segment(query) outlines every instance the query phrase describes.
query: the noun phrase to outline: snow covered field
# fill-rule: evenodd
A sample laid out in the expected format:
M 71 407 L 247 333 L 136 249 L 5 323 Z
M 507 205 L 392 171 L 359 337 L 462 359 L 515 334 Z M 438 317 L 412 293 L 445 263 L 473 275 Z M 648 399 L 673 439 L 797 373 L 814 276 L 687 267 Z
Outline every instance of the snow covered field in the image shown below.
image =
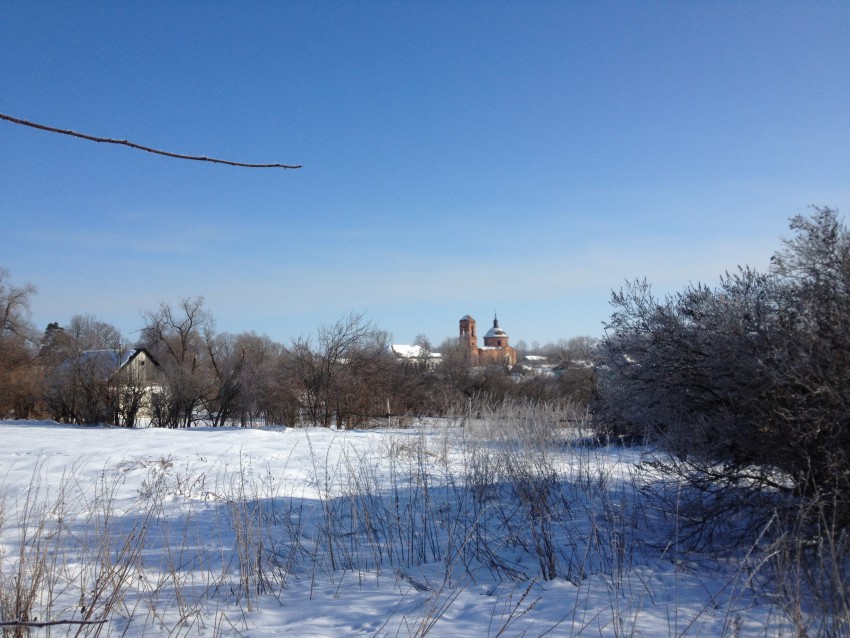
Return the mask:
M 0 422 L 0 607 L 3 621 L 107 621 L 33 629 L 31 635 L 176 636 L 670 636 L 792 636 L 794 627 L 769 598 L 759 577 L 749 578 L 755 558 L 721 564 L 696 556 L 679 554 L 672 543 L 675 534 L 634 488 L 633 468 L 647 450 L 593 446 L 541 416 L 520 415 L 512 421 L 430 422 L 409 428 L 345 432 L 310 428 L 160 430 L 77 427 L 31 422 Z

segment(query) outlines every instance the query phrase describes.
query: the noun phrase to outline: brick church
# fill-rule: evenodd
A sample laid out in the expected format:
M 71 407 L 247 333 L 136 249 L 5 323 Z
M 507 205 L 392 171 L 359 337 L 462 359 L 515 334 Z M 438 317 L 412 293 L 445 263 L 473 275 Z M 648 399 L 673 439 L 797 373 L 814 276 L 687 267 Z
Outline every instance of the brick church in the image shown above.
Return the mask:
M 507 334 L 498 324 L 498 320 L 494 315 L 493 326 L 484 336 L 484 347 L 478 347 L 477 342 L 476 321 L 469 315 L 465 315 L 459 321 L 459 339 L 461 346 L 467 350 L 471 365 L 483 366 L 490 365 L 504 365 L 510 367 L 515 366 L 517 358 L 516 350 L 509 346 L 509 338 Z

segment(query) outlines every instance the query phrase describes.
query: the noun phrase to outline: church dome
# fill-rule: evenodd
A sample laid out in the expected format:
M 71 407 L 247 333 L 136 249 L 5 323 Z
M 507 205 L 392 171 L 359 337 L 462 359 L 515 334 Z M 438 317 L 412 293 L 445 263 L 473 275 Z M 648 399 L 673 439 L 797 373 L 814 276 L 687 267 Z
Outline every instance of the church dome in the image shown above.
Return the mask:
M 494 322 L 493 326 L 485 335 L 485 339 L 490 338 L 504 338 L 508 336 L 506 332 L 501 328 L 499 327 L 497 318 L 494 317 Z
M 496 337 L 503 337 L 507 336 L 506 332 L 498 326 L 494 326 L 485 334 L 485 338 Z

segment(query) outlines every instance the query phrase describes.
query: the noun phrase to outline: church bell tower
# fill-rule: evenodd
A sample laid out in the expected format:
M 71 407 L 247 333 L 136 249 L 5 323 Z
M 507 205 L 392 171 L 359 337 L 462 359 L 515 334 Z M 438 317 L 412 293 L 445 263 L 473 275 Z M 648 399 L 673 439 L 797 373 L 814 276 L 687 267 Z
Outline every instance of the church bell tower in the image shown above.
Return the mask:
M 459 341 L 462 347 L 471 352 L 477 350 L 477 345 L 476 322 L 471 316 L 467 314 L 459 320 Z

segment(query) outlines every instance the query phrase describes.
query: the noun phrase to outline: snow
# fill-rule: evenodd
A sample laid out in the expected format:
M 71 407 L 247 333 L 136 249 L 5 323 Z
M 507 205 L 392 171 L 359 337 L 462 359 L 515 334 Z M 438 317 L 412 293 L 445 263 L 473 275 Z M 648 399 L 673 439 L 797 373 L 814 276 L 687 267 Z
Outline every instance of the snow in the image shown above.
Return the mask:
M 443 356 L 439 353 L 429 352 L 418 345 L 393 344 L 391 347 L 393 353 L 400 357 L 408 359 L 431 358 L 438 359 Z
M 303 428 L 161 430 L 65 426 L 47 422 L 0 421 L 0 556 L 3 582 L 14 575 L 24 534 L 30 557 L 39 545 L 31 540 L 41 524 L 51 558 L 53 602 L 43 593 L 35 607 L 41 620 L 82 619 L 80 600 L 97 609 L 92 618 L 109 620 L 98 629 L 103 636 L 388 636 L 722 636 L 793 636 L 792 625 L 753 580 L 746 581 L 746 565 L 677 554 L 669 535 L 630 483 L 633 468 L 649 450 L 584 445 L 579 433 L 566 433 L 543 449 L 478 423 L 434 420 L 406 429 L 355 431 Z M 509 526 L 523 506 L 510 496 L 509 477 L 486 461 L 507 453 L 553 469 L 564 479 L 556 493 L 566 506 L 551 517 L 514 529 Z M 110 605 L 91 599 L 96 576 L 122 564 L 128 565 L 120 596 Z M 530 530 L 541 534 L 548 528 L 556 544 L 557 578 L 543 581 Z M 63 627 L 53 627 L 51 635 L 66 635 Z

